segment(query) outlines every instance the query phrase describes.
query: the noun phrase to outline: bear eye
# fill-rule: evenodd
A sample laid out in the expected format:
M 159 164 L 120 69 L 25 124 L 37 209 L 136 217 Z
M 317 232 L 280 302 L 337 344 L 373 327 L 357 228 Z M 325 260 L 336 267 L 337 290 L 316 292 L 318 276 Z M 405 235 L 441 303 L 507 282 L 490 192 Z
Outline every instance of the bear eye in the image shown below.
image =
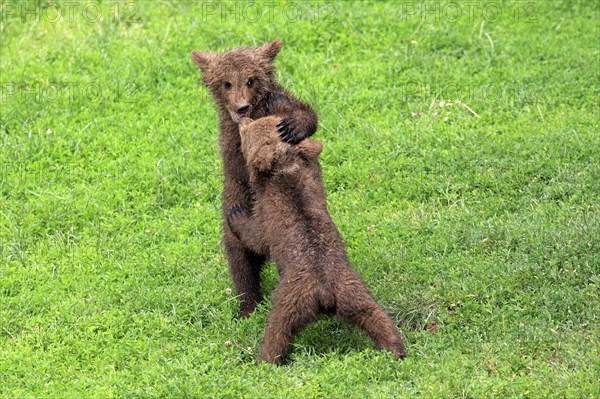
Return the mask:
M 231 84 L 231 83 L 227 81 L 223 83 L 223 87 L 226 89 L 230 89 L 232 85 Z
M 254 79 L 250 78 L 247 82 L 247 86 L 250 88 L 252 87 L 254 83 Z

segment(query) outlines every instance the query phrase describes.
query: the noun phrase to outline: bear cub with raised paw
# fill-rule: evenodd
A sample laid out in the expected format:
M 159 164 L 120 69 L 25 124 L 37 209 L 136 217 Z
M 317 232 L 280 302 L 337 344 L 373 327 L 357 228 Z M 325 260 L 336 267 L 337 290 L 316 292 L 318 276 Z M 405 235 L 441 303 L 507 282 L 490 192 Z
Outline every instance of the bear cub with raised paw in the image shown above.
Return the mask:
M 317 128 L 317 115 L 310 107 L 297 99 L 279 85 L 275 78 L 274 61 L 281 48 L 281 42 L 276 40 L 256 48 L 247 47 L 237 48 L 221 53 L 193 51 L 191 55 L 192 61 L 202 70 L 202 82 L 210 91 L 218 108 L 220 132 L 220 149 L 224 170 L 223 213 L 236 203 L 252 207 L 252 193 L 249 186 L 247 170 L 240 148 L 240 138 L 238 125 L 243 117 L 255 119 L 274 114 L 280 118 L 276 129 L 282 140 L 291 143 L 297 143 L 314 133 Z M 261 300 L 260 279 L 261 270 L 265 257 L 252 251 L 242 244 L 224 223 L 224 244 L 231 276 L 241 302 L 240 315 L 244 317 L 250 315 Z
M 251 187 L 256 195 L 252 209 L 245 204 L 239 204 L 229 209 L 227 219 L 230 229 L 244 244 L 257 254 L 268 254 L 277 266 L 280 279 L 273 296 L 273 304 L 260 353 L 260 361 L 278 364 L 282 362 L 289 349 L 294 336 L 306 325 L 316 320 L 320 314 L 336 315 L 346 319 L 365 331 L 374 341 L 378 347 L 393 353 L 396 358 L 405 358 L 405 350 L 403 341 L 393 322 L 376 302 L 357 273 L 350 268 L 341 236 L 328 213 L 318 158 L 323 146 L 318 140 L 306 139 L 293 146 L 282 139 L 278 131 L 281 121 L 280 117 L 268 116 L 254 121 L 244 117 L 240 124 L 241 148 L 245 160 Z

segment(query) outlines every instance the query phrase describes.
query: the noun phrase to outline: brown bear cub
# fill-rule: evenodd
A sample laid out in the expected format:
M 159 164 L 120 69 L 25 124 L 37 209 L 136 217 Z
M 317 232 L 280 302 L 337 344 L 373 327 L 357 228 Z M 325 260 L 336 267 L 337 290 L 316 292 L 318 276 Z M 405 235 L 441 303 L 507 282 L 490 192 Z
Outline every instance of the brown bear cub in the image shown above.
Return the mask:
M 212 94 L 218 108 L 220 131 L 220 151 L 224 168 L 223 213 L 235 204 L 241 204 L 252 208 L 252 196 L 248 181 L 248 174 L 240 148 L 240 138 L 238 125 L 243 117 L 255 119 L 274 114 L 280 118 L 277 130 L 283 140 L 294 144 L 313 134 L 317 128 L 317 117 L 314 111 L 288 93 L 276 82 L 274 60 L 281 48 L 281 42 L 276 40 L 256 48 L 237 48 L 221 54 L 193 51 L 191 55 L 192 59 L 202 71 L 202 81 Z M 224 245 L 233 282 L 241 301 L 240 315 L 247 316 L 254 310 L 261 299 L 260 284 L 260 273 L 265 257 L 250 250 L 242 244 L 224 222 Z
M 405 358 L 405 351 L 402 338 L 391 320 L 373 298 L 357 273 L 350 268 L 341 237 L 328 213 L 318 157 L 322 149 L 321 143 L 307 138 L 295 146 L 282 141 L 277 130 L 281 118 L 270 116 L 253 121 L 247 118 L 242 119 L 240 129 L 242 152 L 245 158 L 251 185 L 256 196 L 253 208 L 249 208 L 244 204 L 232 207 L 228 213 L 227 221 L 234 234 L 256 253 L 267 253 L 276 263 L 281 278 L 274 294 L 273 305 L 260 354 L 260 360 L 271 363 L 280 363 L 287 352 L 294 336 L 298 331 L 323 313 L 341 316 L 366 331 L 379 347 L 391 352 L 398 358 Z

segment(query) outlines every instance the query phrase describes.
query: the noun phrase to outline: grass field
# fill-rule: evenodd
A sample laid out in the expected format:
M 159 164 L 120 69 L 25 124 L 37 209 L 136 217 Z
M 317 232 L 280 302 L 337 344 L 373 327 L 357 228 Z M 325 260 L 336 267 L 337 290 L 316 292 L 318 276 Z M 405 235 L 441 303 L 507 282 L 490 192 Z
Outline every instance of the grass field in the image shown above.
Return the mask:
M 0 32 L 0 398 L 600 398 L 600 105 L 600 6 L 594 1 L 567 1 L 256 3 L 121 1 L 109 2 L 2 1 Z M 400 362 L 377 350 L 366 336 L 338 320 L 324 319 L 305 330 L 296 340 L 287 366 L 255 365 L 270 305 L 267 300 L 250 319 L 236 319 L 238 307 L 221 245 L 221 165 L 218 154 L 216 113 L 208 92 L 198 84 L 199 72 L 189 60 L 190 50 L 220 50 L 270 41 L 279 36 L 285 45 L 277 61 L 279 81 L 317 110 L 321 123 L 316 136 L 326 147 L 321 159 L 330 212 L 345 240 L 351 262 L 406 336 L 409 356 Z M 267 293 L 276 285 L 277 274 L 272 266 L 264 274 Z

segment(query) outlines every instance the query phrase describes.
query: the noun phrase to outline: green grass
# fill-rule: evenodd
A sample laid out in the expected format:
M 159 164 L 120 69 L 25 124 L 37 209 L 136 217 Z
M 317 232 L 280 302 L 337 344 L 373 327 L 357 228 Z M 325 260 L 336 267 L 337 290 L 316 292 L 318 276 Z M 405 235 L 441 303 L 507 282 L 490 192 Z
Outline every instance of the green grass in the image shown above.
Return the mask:
M 330 3 L 284 3 L 244 9 L 241 3 L 188 2 L 82 3 L 59 20 L 46 2 L 2 2 L 0 42 L 0 398 L 126 397 L 263 398 L 599 398 L 600 365 L 600 106 L 600 8 L 595 1 L 561 1 L 465 3 L 448 2 Z M 221 165 L 218 154 L 216 113 L 208 92 L 198 84 L 199 73 L 189 60 L 190 51 L 260 44 L 279 36 L 285 44 L 277 63 L 280 81 L 316 108 L 321 122 L 316 137 L 325 144 L 322 162 L 330 212 L 344 237 L 351 262 L 405 334 L 409 357 L 400 363 L 376 349 L 366 336 L 340 321 L 324 319 L 308 328 L 295 341 L 290 363 L 279 368 L 255 363 L 270 305 L 267 300 L 250 319 L 236 320 L 238 301 L 226 291 L 232 287 L 220 242 Z M 277 284 L 273 267 L 265 271 L 265 284 L 269 291 Z

